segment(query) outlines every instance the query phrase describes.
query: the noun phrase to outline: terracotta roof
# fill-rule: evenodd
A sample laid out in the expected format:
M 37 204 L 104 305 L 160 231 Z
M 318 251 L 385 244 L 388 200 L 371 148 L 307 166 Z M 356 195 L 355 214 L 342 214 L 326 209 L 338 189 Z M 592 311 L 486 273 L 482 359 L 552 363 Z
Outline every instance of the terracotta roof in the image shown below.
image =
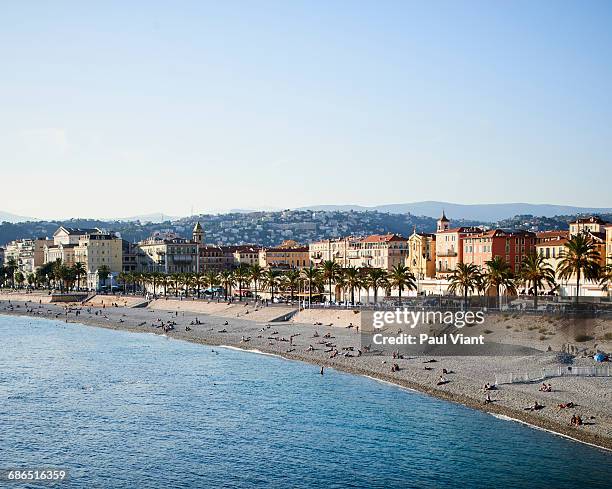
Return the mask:
M 453 228 L 441 231 L 435 234 L 454 233 L 469 233 L 473 234 L 477 233 L 481 233 L 484 231 L 480 228 L 474 227 L 464 227 L 466 226 L 462 227 Z
M 550 230 L 552 231 L 547 231 L 537 232 L 536 235 L 537 238 L 542 240 L 550 239 L 554 239 L 560 237 L 569 237 L 569 231 L 567 230 Z
M 407 241 L 407 239 L 401 236 L 394 234 L 388 234 L 384 235 L 371 235 L 364 238 L 359 241 L 366 243 L 378 243 L 382 242 L 401 241 Z
M 589 217 L 579 218 L 574 221 L 571 222 L 571 224 L 580 224 L 595 223 L 604 225 L 608 223 L 600 218 L 599 216 L 591 216 Z
M 561 246 L 566 244 L 569 240 L 568 238 L 562 237 L 557 237 L 559 238 L 555 238 L 540 242 L 536 244 L 536 247 L 557 246 Z

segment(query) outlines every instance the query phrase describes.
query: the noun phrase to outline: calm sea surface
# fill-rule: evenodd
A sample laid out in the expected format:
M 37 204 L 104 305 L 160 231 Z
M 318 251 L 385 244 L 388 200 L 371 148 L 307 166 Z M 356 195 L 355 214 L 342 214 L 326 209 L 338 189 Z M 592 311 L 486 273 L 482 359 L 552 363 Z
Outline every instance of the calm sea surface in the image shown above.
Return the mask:
M 0 468 L 62 467 L 70 470 L 70 479 L 53 487 L 165 488 L 220 487 L 326 488 L 343 487 L 384 488 L 493 487 L 588 488 L 609 487 L 612 477 L 612 454 L 473 410 L 371 380 L 329 370 L 321 377 L 316 367 L 269 356 L 197 345 L 146 334 L 134 334 L 45 320 L 0 316 Z M 1 487 L 20 487 L 19 483 L 0 483 Z

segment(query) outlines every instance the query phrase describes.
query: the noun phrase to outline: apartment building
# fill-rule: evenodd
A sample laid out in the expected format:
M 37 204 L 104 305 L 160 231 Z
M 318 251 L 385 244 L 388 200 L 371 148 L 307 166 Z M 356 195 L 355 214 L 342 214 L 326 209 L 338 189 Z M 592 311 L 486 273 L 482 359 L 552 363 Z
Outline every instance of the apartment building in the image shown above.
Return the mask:
M 357 268 L 378 268 L 389 270 L 400 264 L 405 264 L 408 253 L 408 238 L 394 234 L 387 234 L 385 235 L 372 235 L 352 241 L 348 253 L 348 262 L 350 266 Z
M 309 244 L 309 257 L 310 261 L 315 267 L 326 261 L 333 261 L 339 264 L 342 268 L 346 268 L 349 264 L 348 254 L 351 247 L 351 243 L 355 242 L 358 238 L 350 237 L 343 238 L 336 238 L 317 241 Z
M 443 212 L 442 216 L 437 222 L 436 238 L 435 242 L 436 252 L 436 276 L 440 278 L 447 278 L 456 268 L 458 264 L 463 263 L 463 249 L 462 240 L 466 237 L 479 234 L 483 232 L 482 228 L 474 227 L 460 227 L 450 228 L 450 222 Z
M 81 235 L 77 245 L 73 247 L 74 253 L 74 262 L 84 264 L 86 271 L 86 285 L 88 289 L 96 289 L 101 285 L 98 272 L 101 267 L 107 268 L 110 273 L 110 280 L 113 280 L 123 269 L 122 249 L 123 247 L 121 238 L 112 233 L 94 232 L 94 233 Z
M 546 260 L 544 261 L 556 271 L 566 244 L 569 239 L 569 231 L 548 231 L 536 233 L 536 252 Z
M 536 249 L 536 234 L 532 232 L 520 230 L 514 231 L 507 231 L 499 229 L 495 229 L 477 234 L 471 234 L 462 238 L 461 242 L 463 263 L 470 263 L 475 265 L 484 270 L 486 269 L 486 262 L 498 257 L 503 258 L 511 267 L 517 275 L 520 271 L 523 259 L 527 256 L 535 253 Z
M 310 265 L 309 247 L 305 246 L 301 246 L 293 240 L 286 240 L 279 247 L 262 248 L 259 252 L 259 264 L 262 268 L 285 269 L 297 269 L 308 268 Z
M 4 252 L 4 261 L 6 262 L 11 259 L 15 260 L 18 270 L 25 274 L 33 273 L 41 266 L 45 263 L 45 253 L 44 255 L 45 246 L 52 244 L 52 240 L 44 238 L 37 238 L 33 239 L 21 239 L 12 241 L 6 245 Z
M 167 274 L 182 273 L 194 273 L 199 271 L 199 247 L 198 243 L 192 240 L 185 239 L 171 233 L 157 233 L 157 234 L 138 243 L 138 246 L 143 253 L 143 262 L 142 266 L 144 272 L 162 272 Z

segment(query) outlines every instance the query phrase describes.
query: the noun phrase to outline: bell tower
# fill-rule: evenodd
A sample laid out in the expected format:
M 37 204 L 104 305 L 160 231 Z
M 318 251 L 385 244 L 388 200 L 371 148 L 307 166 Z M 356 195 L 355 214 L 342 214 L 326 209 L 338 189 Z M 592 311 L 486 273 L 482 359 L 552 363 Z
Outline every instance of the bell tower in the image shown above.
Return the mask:
M 443 211 L 442 216 L 438 219 L 437 224 L 437 232 L 440 232 L 445 231 L 449 229 L 449 223 L 450 221 L 446 218 L 444 210 Z
M 204 232 L 202 227 L 199 221 L 198 221 L 194 227 L 192 234 L 192 240 L 197 243 L 200 244 L 204 244 Z

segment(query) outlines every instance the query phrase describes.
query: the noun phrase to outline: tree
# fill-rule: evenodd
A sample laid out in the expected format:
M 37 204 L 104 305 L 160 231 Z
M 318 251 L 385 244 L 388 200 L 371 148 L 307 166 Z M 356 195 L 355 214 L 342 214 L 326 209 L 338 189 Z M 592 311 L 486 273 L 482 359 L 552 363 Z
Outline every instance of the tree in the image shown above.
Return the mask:
M 610 294 L 612 291 L 612 263 L 609 264 L 601 270 L 600 279 L 600 283 L 602 290 L 606 291 Z
M 304 279 L 308 282 L 309 292 L 309 307 L 312 302 L 312 293 L 313 287 L 316 282 L 320 277 L 320 270 L 311 264 L 308 268 L 303 269 L 302 272 Z
M 327 281 L 329 289 L 329 302 L 332 303 L 332 283 L 336 281 L 342 271 L 340 265 L 332 260 L 325 260 L 321 265 L 322 269 L 322 273 L 323 279 Z
M 11 281 L 11 287 L 14 288 L 15 286 L 15 273 L 17 269 L 18 265 L 16 259 L 12 256 L 8 258 L 5 266 L 6 274 L 10 279 Z
M 454 294 L 458 292 L 464 296 L 464 308 L 467 304 L 468 298 L 468 293 L 472 291 L 479 286 L 485 287 L 483 277 L 476 265 L 469 263 L 459 263 L 452 273 L 450 277 L 449 291 Z
M 225 300 L 229 299 L 228 298 L 228 291 L 231 295 L 231 288 L 234 283 L 234 278 L 232 272 L 229 270 L 222 270 L 219 275 L 219 279 L 224 288 Z
M 167 289 L 171 282 L 171 278 L 165 273 L 160 273 L 159 280 L 159 284 L 163 287 L 164 295 L 164 297 L 167 297 Z
M 14 283 L 18 283 L 16 284 L 20 287 L 24 281 L 26 279 L 25 278 L 22 272 L 18 270 L 14 273 L 13 277 Z
M 258 297 L 257 294 L 258 284 L 261 280 L 264 272 L 263 268 L 258 264 L 253 264 L 250 268 L 250 279 L 254 285 L 254 295 L 256 302 Z
M 81 282 L 80 280 L 83 275 L 86 274 L 86 268 L 84 264 L 80 262 L 76 262 L 72 267 L 76 278 L 77 289 L 80 289 Z
M 291 269 L 286 272 L 284 276 L 284 281 L 287 287 L 290 291 L 290 296 L 292 302 L 294 298 L 294 290 L 299 287 L 301 276 L 300 271 L 296 269 Z
M 566 243 L 560 255 L 560 260 L 557 266 L 557 271 L 559 278 L 569 280 L 572 276 L 576 275 L 576 302 L 578 304 L 581 279 L 592 280 L 596 280 L 599 276 L 601 266 L 599 264 L 600 256 L 592 239 L 584 233 L 580 233 L 570 238 Z
M 36 280 L 36 277 L 34 273 L 29 273 L 27 276 L 27 281 L 29 286 L 31 287 L 35 284 Z
M 412 272 L 403 264 L 398 264 L 392 268 L 388 276 L 389 282 L 391 286 L 398 289 L 399 297 L 399 303 L 401 307 L 402 293 L 405 287 L 408 290 L 417 290 L 416 279 Z
M 502 256 L 495 256 L 493 259 L 486 262 L 487 269 L 486 276 L 487 285 L 495 288 L 499 303 L 499 307 L 501 308 L 501 287 L 505 288 L 506 292 L 511 293 L 517 292 L 513 279 L 513 272 L 509 263 Z
M 538 290 L 543 289 L 546 283 L 550 287 L 554 287 L 555 283 L 555 271 L 546 261 L 544 257 L 536 253 L 525 256 L 523 260 L 520 273 L 520 278 L 533 287 L 534 299 L 534 309 L 537 309 L 538 305 Z
M 274 301 L 274 292 L 276 287 L 278 287 L 280 281 L 281 273 L 279 270 L 269 269 L 265 271 L 263 279 L 266 286 L 271 292 L 271 300 Z
M 107 265 L 103 265 L 98 268 L 97 272 L 99 280 L 103 281 L 103 285 L 106 285 L 106 281 L 109 277 L 111 273 L 110 269 Z
M 378 268 L 373 268 L 368 270 L 367 274 L 372 288 L 374 293 L 374 303 L 377 304 L 378 294 L 378 289 L 385 286 L 387 282 L 387 273 L 385 270 Z
M 242 301 L 242 295 L 243 285 L 250 280 L 250 273 L 249 266 L 245 263 L 241 263 L 234 271 L 234 277 L 238 285 L 239 295 L 239 301 Z
M 355 299 L 354 292 L 356 288 L 359 289 L 362 287 L 362 279 L 360 270 L 354 267 L 350 266 L 343 270 L 344 279 L 344 283 L 346 287 L 350 290 L 351 304 L 354 305 L 355 303 Z
M 217 275 L 214 271 L 209 271 L 205 273 L 203 278 L 203 282 L 205 286 L 210 288 L 211 290 L 211 295 L 214 296 L 214 287 L 219 284 L 219 280 Z

